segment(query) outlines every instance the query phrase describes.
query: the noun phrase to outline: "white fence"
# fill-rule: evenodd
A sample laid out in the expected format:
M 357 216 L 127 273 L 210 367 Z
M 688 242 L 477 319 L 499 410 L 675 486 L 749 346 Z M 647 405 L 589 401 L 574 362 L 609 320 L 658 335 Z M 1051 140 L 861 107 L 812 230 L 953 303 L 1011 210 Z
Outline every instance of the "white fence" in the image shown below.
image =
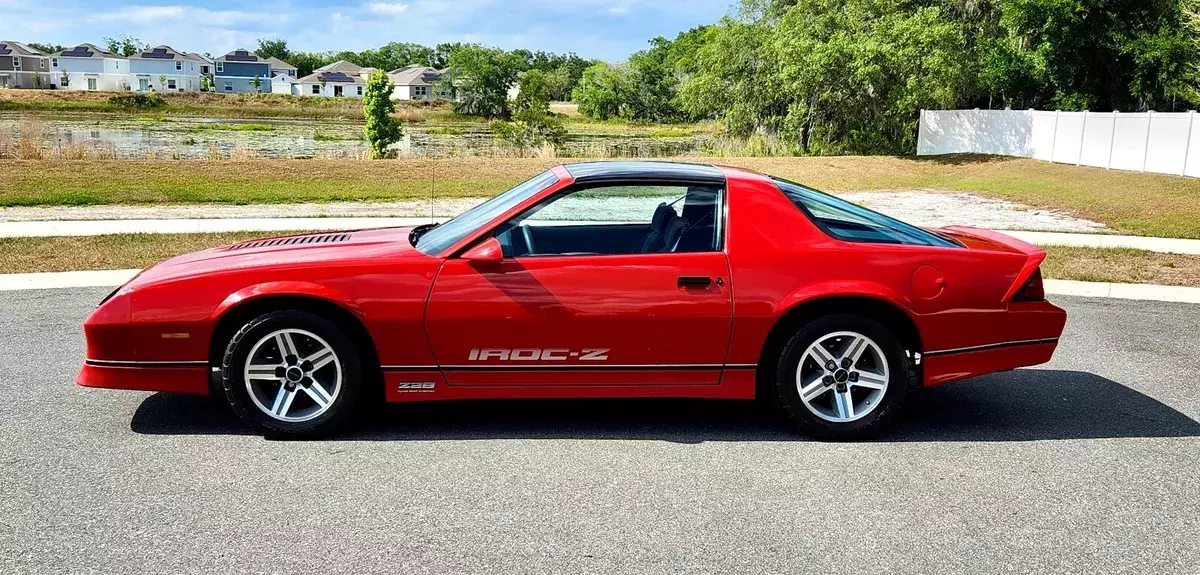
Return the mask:
M 1175 113 L 1107 113 L 1019 110 L 922 110 L 917 155 L 932 155 L 959 153 L 978 153 L 1028 157 L 1060 163 L 1200 177 L 1200 123 L 1195 112 Z

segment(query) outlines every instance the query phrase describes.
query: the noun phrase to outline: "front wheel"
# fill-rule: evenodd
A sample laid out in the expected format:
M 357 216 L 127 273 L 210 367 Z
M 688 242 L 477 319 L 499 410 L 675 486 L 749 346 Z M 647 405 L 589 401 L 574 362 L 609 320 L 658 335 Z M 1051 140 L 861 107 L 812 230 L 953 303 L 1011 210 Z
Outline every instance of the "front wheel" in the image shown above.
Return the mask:
M 819 318 L 802 327 L 789 341 L 780 355 L 774 382 L 776 402 L 804 434 L 824 439 L 842 440 L 866 437 L 883 427 L 902 403 L 911 375 L 899 341 L 886 327 L 867 317 L 847 314 L 840 314 Z
M 353 343 L 339 326 L 325 318 L 305 311 L 289 310 L 267 313 L 248 322 L 228 342 L 222 364 L 222 378 L 225 394 L 234 410 L 241 418 L 268 434 L 284 438 L 312 437 L 330 434 L 346 422 L 355 409 L 362 384 L 361 361 Z

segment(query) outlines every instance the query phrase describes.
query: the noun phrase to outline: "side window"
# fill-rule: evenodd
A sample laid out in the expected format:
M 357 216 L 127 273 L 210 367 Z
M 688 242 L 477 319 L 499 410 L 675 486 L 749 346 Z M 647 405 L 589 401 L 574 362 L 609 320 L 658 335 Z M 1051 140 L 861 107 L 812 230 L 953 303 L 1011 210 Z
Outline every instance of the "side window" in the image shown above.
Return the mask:
M 535 206 L 498 228 L 495 234 L 507 257 L 582 255 L 611 255 L 716 251 L 721 249 L 723 211 L 720 207 L 724 191 L 717 186 L 635 184 L 621 185 L 614 184 L 570 189 Z
M 812 220 L 826 234 L 843 241 L 951 247 L 961 247 L 951 241 L 925 230 L 824 193 L 781 179 L 773 180 L 782 193 Z

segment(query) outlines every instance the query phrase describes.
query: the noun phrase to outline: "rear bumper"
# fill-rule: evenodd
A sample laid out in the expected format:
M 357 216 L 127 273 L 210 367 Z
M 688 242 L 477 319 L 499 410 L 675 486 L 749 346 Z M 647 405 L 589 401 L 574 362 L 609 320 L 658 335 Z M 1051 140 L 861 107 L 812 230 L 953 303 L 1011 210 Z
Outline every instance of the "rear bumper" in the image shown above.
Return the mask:
M 1065 326 L 1066 311 L 1048 302 L 1011 303 L 1006 312 L 988 322 L 982 333 L 998 338 L 992 342 L 952 349 L 928 350 L 922 354 L 924 385 L 928 387 L 990 373 L 1041 364 L 1050 361 Z
M 979 349 L 923 356 L 922 360 L 925 375 L 924 385 L 928 387 L 985 374 L 1041 364 L 1050 360 L 1057 345 L 1057 339 L 1038 342 L 1018 342 Z
M 210 367 L 205 363 L 182 363 L 144 364 L 111 362 L 100 363 L 89 360 L 84 363 L 76 379 L 76 383 L 84 387 L 195 394 L 205 395 L 209 393 Z

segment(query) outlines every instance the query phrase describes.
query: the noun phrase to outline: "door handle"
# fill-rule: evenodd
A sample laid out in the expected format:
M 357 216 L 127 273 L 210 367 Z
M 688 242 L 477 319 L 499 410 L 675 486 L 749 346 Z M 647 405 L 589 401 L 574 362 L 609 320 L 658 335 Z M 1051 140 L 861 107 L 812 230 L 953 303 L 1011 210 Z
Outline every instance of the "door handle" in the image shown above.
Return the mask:
M 677 283 L 678 287 L 707 287 L 711 285 L 712 281 L 711 277 L 701 276 L 679 276 Z

